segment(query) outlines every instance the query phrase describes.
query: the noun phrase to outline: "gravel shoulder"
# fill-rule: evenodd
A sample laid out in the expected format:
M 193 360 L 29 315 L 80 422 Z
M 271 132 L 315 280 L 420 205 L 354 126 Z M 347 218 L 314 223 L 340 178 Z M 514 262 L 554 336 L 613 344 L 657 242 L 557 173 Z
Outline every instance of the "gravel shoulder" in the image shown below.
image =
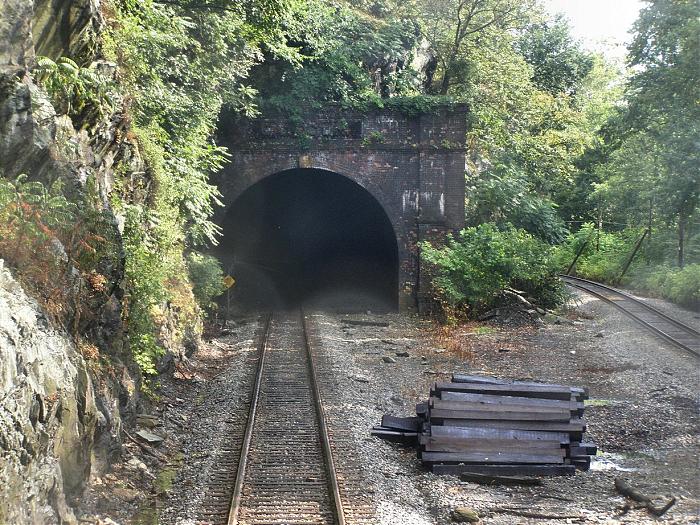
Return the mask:
M 585 295 L 577 295 L 558 323 L 536 328 L 509 328 L 472 323 L 450 330 L 439 330 L 417 317 L 394 314 L 347 315 L 310 312 L 307 317 L 344 500 L 353 503 L 348 513 L 349 524 L 413 525 L 448 524 L 455 506 L 475 508 L 484 524 L 543 523 L 652 523 L 687 524 L 700 522 L 698 387 L 700 380 L 696 359 L 644 332 L 610 305 Z M 455 371 L 489 374 L 500 377 L 562 383 L 589 387 L 591 399 L 586 409 L 587 440 L 597 443 L 600 452 L 591 471 L 571 477 L 546 479 L 541 487 L 480 486 L 424 471 L 413 449 L 391 444 L 369 436 L 372 425 L 380 424 L 382 414 L 413 415 L 415 403 L 425 398 L 433 381 L 447 379 Z M 174 376 L 163 380 L 159 401 L 150 412 L 156 421 L 150 430 L 166 438 L 161 445 L 144 449 L 129 440 L 113 472 L 93 481 L 83 503 L 82 519 L 87 523 L 114 523 L 195 525 L 204 522 L 205 511 L 228 497 L 216 491 L 217 466 L 223 452 L 236 451 L 245 422 L 256 359 L 257 316 L 233 322 L 228 330 L 211 338 Z M 653 519 L 645 510 L 634 509 L 621 513 L 626 500 L 614 491 L 614 479 L 620 476 L 645 493 L 677 496 L 679 502 L 661 519 Z M 671 315 L 692 320 L 696 313 L 661 304 Z M 368 321 L 385 326 L 362 326 L 348 321 Z M 552 519 L 531 518 L 521 515 L 534 512 Z
M 452 371 L 467 371 L 509 378 L 562 383 L 589 387 L 591 399 L 585 413 L 588 424 L 587 439 L 595 442 L 601 451 L 591 471 L 568 478 L 550 478 L 540 487 L 487 487 L 459 482 L 456 477 L 433 475 L 422 470 L 413 450 L 357 435 L 357 456 L 369 470 L 366 476 L 377 508 L 376 524 L 434 524 L 451 522 L 450 513 L 456 506 L 468 506 L 478 511 L 484 523 L 654 523 L 697 523 L 700 492 L 698 488 L 698 371 L 696 359 L 645 333 L 612 307 L 588 296 L 577 295 L 565 322 L 539 328 L 511 329 L 470 325 L 449 334 L 432 334 L 416 319 L 399 316 L 333 316 L 317 313 L 313 318 L 318 330 L 317 342 L 333 369 L 335 388 L 327 393 L 328 398 L 342 397 L 331 409 L 337 421 L 343 421 L 350 433 L 368 435 L 371 425 L 379 423 L 382 414 L 412 415 L 414 403 L 425 397 L 433 380 L 447 379 Z M 620 476 L 645 493 L 675 495 L 679 503 L 658 521 L 643 510 L 632 510 L 621 515 L 625 500 L 614 491 L 614 479 Z M 389 323 L 386 328 L 353 326 L 346 319 L 363 319 Z M 537 513 L 554 519 L 529 518 L 517 514 Z M 674 315 L 673 306 L 665 306 Z

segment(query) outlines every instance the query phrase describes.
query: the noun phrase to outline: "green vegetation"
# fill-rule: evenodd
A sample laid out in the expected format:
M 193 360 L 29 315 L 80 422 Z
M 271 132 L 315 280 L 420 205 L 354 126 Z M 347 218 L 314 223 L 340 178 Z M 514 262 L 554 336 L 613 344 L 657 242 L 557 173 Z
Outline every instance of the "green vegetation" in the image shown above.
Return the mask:
M 557 268 L 552 247 L 523 230 L 511 227 L 501 230 L 491 224 L 485 224 L 462 230 L 457 238 L 449 238 L 444 247 L 436 248 L 427 243 L 422 244 L 422 255 L 437 268 L 434 283 L 438 301 L 448 315 L 464 311 L 470 315 L 481 313 L 502 301 L 501 292 L 507 289 L 522 291 L 543 307 L 555 306 L 563 296 L 562 284 L 556 276 Z
M 633 283 L 636 289 L 688 306 L 698 308 L 700 304 L 700 264 L 696 263 L 687 265 L 683 268 L 678 268 L 659 266 L 648 272 L 641 273 Z
M 574 270 L 587 278 L 617 283 L 629 263 L 621 284 L 697 308 L 697 265 L 700 260 L 698 203 L 700 190 L 700 159 L 697 146 L 700 117 L 700 72 L 694 60 L 699 51 L 700 9 L 694 1 L 648 3 L 637 21 L 626 68 L 585 52 L 571 37 L 564 21 L 541 18 L 536 8 L 522 13 L 519 6 L 506 1 L 448 0 L 439 3 L 454 14 L 427 24 L 436 30 L 439 54 L 449 58 L 440 60 L 427 91 L 446 93 L 471 105 L 470 158 L 474 161 L 467 173 L 467 219 L 471 226 L 491 222 L 504 232 L 512 224 L 557 247 L 555 255 L 559 271 L 567 270 L 584 241 L 589 240 Z M 475 6 L 489 26 L 470 37 L 464 27 L 474 21 L 454 13 L 469 13 Z M 467 253 L 462 263 L 463 279 L 470 279 Z M 645 229 L 649 232 L 632 260 L 631 256 Z M 469 292 L 476 301 L 482 292 L 481 288 Z M 450 289 L 438 278 L 442 293 Z M 498 18 L 509 20 L 506 27 L 499 23 Z M 437 269 L 444 280 L 444 266 Z
M 696 267 L 700 259 L 700 241 L 698 205 L 700 197 L 700 156 L 696 141 L 700 131 L 700 71 L 696 64 L 700 46 L 697 37 L 700 27 L 700 6 L 691 0 L 649 3 L 642 11 L 634 27 L 635 37 L 629 49 L 628 62 L 630 73 L 622 94 L 623 103 L 609 111 L 597 143 L 580 158 L 575 194 L 579 209 L 572 218 L 596 224 L 594 248 L 588 248 L 575 269 L 581 275 L 612 282 L 617 281 L 637 239 L 645 229 L 649 232 L 622 284 L 690 306 L 698 307 L 699 286 Z M 593 225 L 582 226 L 578 234 L 580 238 L 591 235 Z M 562 267 L 573 259 L 570 248 L 564 248 L 572 258 L 562 262 Z
M 299 64 L 298 51 L 287 45 L 289 37 L 283 22 L 292 11 L 286 0 L 227 2 L 152 1 L 114 0 L 102 7 L 107 26 L 89 47 L 96 55 L 73 59 L 40 57 L 33 77 L 47 91 L 58 115 L 68 115 L 77 129 L 86 129 L 92 141 L 103 140 L 96 130 L 116 121 L 123 126 L 115 135 L 122 144 L 114 164 L 115 180 L 109 203 L 124 229 L 116 242 L 114 225 L 102 216 L 103 203 L 94 197 L 72 194 L 65 197 L 58 183 L 49 189 L 36 182 L 0 180 L 0 254 L 19 271 L 23 280 L 45 297 L 44 304 L 65 323 L 77 326 L 81 311 L 92 312 L 88 298 L 72 296 L 85 287 L 70 284 L 76 270 L 106 298 L 118 285 L 130 353 L 145 375 L 156 374 L 156 363 L 167 345 L 174 348 L 197 339 L 203 310 L 211 308 L 213 297 L 221 290 L 221 271 L 215 259 L 195 254 L 194 249 L 217 241 L 218 228 L 210 219 L 220 194 L 208 177 L 223 166 L 228 154 L 211 140 L 223 105 L 240 114 L 256 115 L 255 89 L 246 84 L 252 66 L 263 59 L 263 49 L 279 59 Z M 102 266 L 115 270 L 114 283 L 98 272 Z M 96 183 L 89 177 L 88 188 Z
M 193 252 L 187 255 L 187 263 L 190 280 L 193 286 L 193 293 L 200 307 L 204 310 L 210 310 L 217 307 L 213 300 L 225 291 L 225 287 L 223 283 L 224 275 L 219 261 L 214 257 L 196 252 Z
M 114 109 L 113 85 L 94 67 L 81 67 L 68 57 L 61 57 L 55 62 L 47 57 L 39 57 L 37 61 L 36 77 L 39 83 L 44 87 L 51 97 L 53 105 L 58 114 L 66 114 L 73 118 L 75 123 L 81 122 L 86 123 L 100 121 Z
M 115 0 L 102 46 L 104 55 L 119 65 L 120 88 L 132 120 L 130 132 L 136 141 L 146 169 L 141 177 L 133 177 L 130 166 L 125 164 L 115 192 L 111 196 L 114 209 L 124 216 L 125 282 L 125 311 L 131 351 L 145 374 L 155 374 L 155 362 L 163 352 L 163 342 L 158 335 L 162 326 L 168 325 L 170 343 L 180 344 L 196 336 L 202 311 L 210 308 L 222 275 L 216 260 L 192 254 L 186 261 L 185 252 L 217 240 L 218 228 L 210 219 L 219 196 L 218 189 L 209 182 L 209 176 L 221 168 L 227 157 L 226 151 L 213 143 L 212 138 L 220 110 L 224 104 L 241 114 L 254 115 L 257 111 L 252 99 L 256 92 L 245 83 L 251 67 L 260 60 L 262 46 L 292 60 L 295 54 L 293 50 L 286 51 L 284 33 L 279 24 L 285 6 L 273 0 L 266 2 L 239 2 L 235 4 Z
M 572 37 L 565 20 L 546 16 L 538 0 L 241 0 L 113 0 L 103 5 L 106 27 L 90 47 L 96 55 L 79 59 L 41 57 L 33 73 L 60 115 L 65 115 L 96 144 L 103 138 L 96 130 L 117 122 L 114 184 L 108 199 L 124 230 L 116 234 L 89 175 L 86 190 L 68 195 L 56 185 L 0 178 L 0 251 L 57 317 L 77 332 L 97 303 L 119 286 L 130 351 L 145 374 L 152 374 L 165 345 L 179 345 L 196 338 L 202 316 L 221 289 L 221 270 L 214 259 L 201 254 L 221 233 L 211 219 L 220 194 L 209 178 L 227 162 L 227 152 L 213 141 L 220 113 L 253 118 L 262 111 L 276 111 L 287 120 L 303 149 L 314 147 L 301 116 L 304 111 L 332 103 L 366 112 L 380 107 L 418 116 L 442 105 L 466 104 L 470 106 L 465 197 L 468 227 L 443 248 L 421 245 L 427 260 L 434 264 L 436 298 L 449 309 L 474 314 L 494 304 L 508 287 L 525 292 L 543 306 L 553 306 L 563 297 L 554 272 L 565 270 L 586 241 L 575 270 L 583 276 L 615 283 L 629 260 L 630 266 L 621 283 L 688 305 L 697 305 L 700 256 L 700 156 L 697 141 L 700 131 L 699 7 L 695 0 L 647 2 L 635 26 L 626 66 L 585 51 Z M 649 231 L 634 261 L 630 254 L 644 230 Z M 365 145 L 384 141 L 380 132 L 365 137 Z M 81 276 L 79 287 L 70 286 L 75 271 Z
M 630 260 L 635 247 L 644 233 L 644 229 L 630 227 L 618 232 L 598 231 L 593 224 L 586 224 L 557 249 L 556 257 L 560 268 L 567 269 L 577 254 L 580 254 L 574 269 L 577 275 L 593 280 L 615 284 L 621 284 L 632 289 L 669 300 L 685 306 L 696 308 L 700 305 L 700 267 L 699 263 L 687 264 L 682 268 L 674 267 L 674 258 L 668 248 L 670 238 L 672 242 L 672 230 L 657 232 L 650 240 L 646 239 L 639 249 L 635 258 Z M 700 260 L 700 235 L 688 241 L 687 250 L 689 259 Z M 623 271 L 629 262 L 629 268 L 623 276 Z

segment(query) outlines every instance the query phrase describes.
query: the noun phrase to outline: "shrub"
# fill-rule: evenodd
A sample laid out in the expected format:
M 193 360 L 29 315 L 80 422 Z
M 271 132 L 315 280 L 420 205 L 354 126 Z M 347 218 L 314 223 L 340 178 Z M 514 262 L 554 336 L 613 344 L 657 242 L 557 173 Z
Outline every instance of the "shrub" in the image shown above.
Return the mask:
M 189 276 L 193 287 L 193 293 L 200 307 L 205 311 L 211 310 L 214 304 L 213 299 L 220 295 L 225 289 L 223 282 L 224 275 L 220 263 L 215 257 L 197 252 L 191 252 L 187 257 L 187 264 Z
M 660 266 L 636 273 L 631 277 L 630 284 L 634 288 L 694 309 L 700 307 L 700 263 L 686 265 L 683 269 Z
M 584 225 L 580 230 L 568 237 L 566 242 L 557 248 L 555 257 L 560 271 L 565 272 L 568 268 L 579 250 L 584 248 L 572 272 L 582 277 L 601 282 L 613 282 L 618 279 L 641 233 L 640 229 L 630 228 L 617 233 L 603 232 L 597 232 L 591 223 Z
M 100 266 L 116 258 L 113 240 L 109 237 L 114 233 L 111 223 L 90 201 L 90 184 L 79 205 L 63 196 L 60 180 L 49 186 L 37 181 L 29 181 L 26 175 L 20 175 L 14 181 L 0 176 L 0 257 L 17 270 L 18 277 L 33 294 L 54 320 L 76 335 L 94 313 L 96 304 L 107 296 L 108 278 L 100 272 Z
M 426 261 L 434 265 L 435 275 L 433 281 L 437 301 L 449 308 L 464 311 L 468 314 L 474 314 L 494 306 L 505 288 L 513 288 L 524 292 L 542 306 L 551 307 L 561 302 L 564 296 L 563 287 L 556 276 L 556 265 L 553 255 L 554 251 L 552 247 L 521 229 L 510 226 L 501 230 L 491 223 L 461 230 L 457 238 L 449 237 L 445 246 L 437 248 L 428 243 L 421 243 L 422 254 Z
M 167 276 L 166 258 L 158 254 L 158 248 L 149 231 L 142 226 L 147 220 L 148 213 L 141 206 L 129 206 L 124 208 L 125 214 L 125 221 L 123 238 L 125 255 L 125 269 L 124 282 L 125 294 L 123 302 L 124 308 L 123 313 L 126 323 L 130 350 L 141 371 L 147 375 L 155 375 L 157 371 L 155 366 L 156 360 L 166 352 L 158 342 L 156 335 L 157 324 L 156 319 L 159 312 L 159 305 L 167 299 L 167 291 L 163 284 Z

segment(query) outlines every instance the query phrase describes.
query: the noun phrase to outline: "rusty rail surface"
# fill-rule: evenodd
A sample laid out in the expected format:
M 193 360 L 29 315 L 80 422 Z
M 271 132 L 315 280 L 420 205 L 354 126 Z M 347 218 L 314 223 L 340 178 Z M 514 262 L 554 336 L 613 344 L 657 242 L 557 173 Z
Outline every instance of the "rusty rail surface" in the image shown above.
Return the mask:
M 257 373 L 228 516 L 228 525 L 268 524 L 289 524 L 293 523 L 345 525 L 345 521 L 326 422 L 303 312 L 274 314 L 267 324 L 260 349 Z
M 563 282 L 588 293 L 616 307 L 628 316 L 653 333 L 670 343 L 700 358 L 700 332 L 689 326 L 667 315 L 653 307 L 620 290 L 595 282 L 573 276 L 560 276 Z

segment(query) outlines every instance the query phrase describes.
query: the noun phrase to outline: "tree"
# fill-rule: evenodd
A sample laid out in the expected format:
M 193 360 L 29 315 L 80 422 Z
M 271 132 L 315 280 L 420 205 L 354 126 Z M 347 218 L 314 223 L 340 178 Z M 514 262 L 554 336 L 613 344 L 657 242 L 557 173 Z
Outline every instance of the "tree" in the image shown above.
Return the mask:
M 627 106 L 623 113 L 619 135 L 615 137 L 617 150 L 601 168 L 604 182 L 600 190 L 618 210 L 624 207 L 626 216 L 633 218 L 642 202 L 654 201 L 656 213 L 668 223 L 675 223 L 678 233 L 677 262 L 682 267 L 685 262 L 685 242 L 689 221 L 697 211 L 700 195 L 700 149 L 696 143 L 700 132 L 700 69 L 697 65 L 697 58 L 700 54 L 700 7 L 695 0 L 655 0 L 642 10 L 634 28 L 635 36 L 630 46 L 628 61 L 634 72 L 629 81 L 626 94 Z
M 447 95 L 454 86 L 469 70 L 469 55 L 490 33 L 506 31 L 523 26 L 529 19 L 529 15 L 535 4 L 534 0 L 436 0 L 429 2 L 419 2 L 418 7 L 424 28 L 424 33 L 436 53 L 438 82 L 433 88 L 438 94 Z
M 530 25 L 523 33 L 517 43 L 518 50 L 529 64 L 533 67 L 532 81 L 536 87 L 553 95 L 564 93 L 572 95 L 576 93 L 581 83 L 592 69 L 594 64 L 594 59 L 592 55 L 582 50 L 580 44 L 573 39 L 567 21 L 560 15 L 553 20 Z

